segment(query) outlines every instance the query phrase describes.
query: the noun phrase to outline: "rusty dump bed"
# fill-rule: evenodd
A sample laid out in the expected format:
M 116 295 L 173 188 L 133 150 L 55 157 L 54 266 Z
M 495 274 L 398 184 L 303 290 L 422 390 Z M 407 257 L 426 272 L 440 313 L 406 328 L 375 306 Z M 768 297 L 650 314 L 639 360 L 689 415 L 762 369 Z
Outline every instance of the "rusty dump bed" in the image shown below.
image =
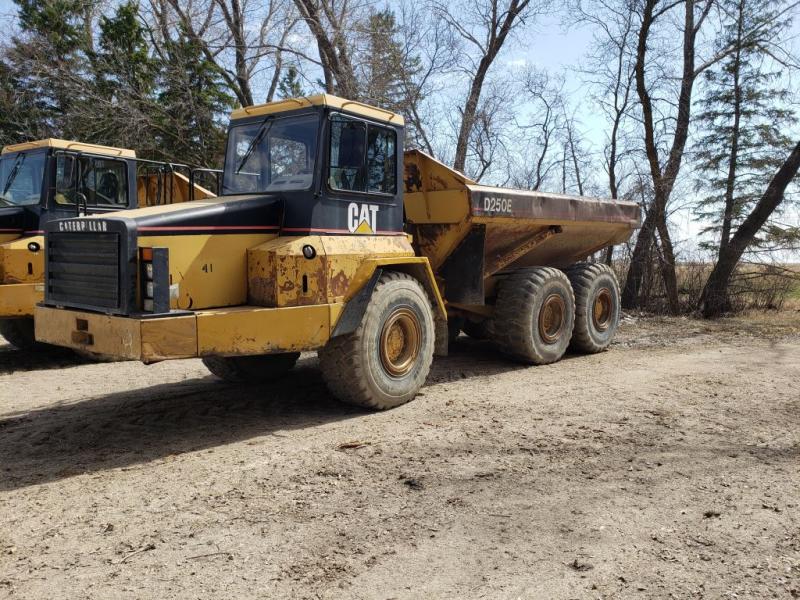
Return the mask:
M 446 281 L 448 300 L 479 304 L 475 284 L 470 299 L 456 293 L 453 282 L 468 277 L 485 279 L 505 269 L 528 266 L 545 266 L 566 267 L 607 246 L 624 242 L 641 223 L 640 206 L 632 202 L 563 195 L 537 191 L 524 191 L 481 185 L 417 150 L 405 153 L 404 202 L 407 222 L 420 254 L 428 257 L 435 272 Z

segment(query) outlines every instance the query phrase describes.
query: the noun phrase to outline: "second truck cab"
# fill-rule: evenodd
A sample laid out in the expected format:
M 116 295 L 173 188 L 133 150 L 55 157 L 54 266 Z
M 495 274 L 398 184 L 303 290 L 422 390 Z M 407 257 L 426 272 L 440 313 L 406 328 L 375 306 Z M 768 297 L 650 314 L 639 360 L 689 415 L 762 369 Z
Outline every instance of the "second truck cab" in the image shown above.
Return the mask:
M 183 166 L 139 160 L 133 150 L 54 139 L 46 139 L 4 147 L 0 156 L 0 334 L 20 349 L 32 347 L 34 343 L 33 313 L 35 304 L 44 298 L 44 230 L 48 223 L 80 215 L 99 216 L 144 206 L 184 201 L 190 198 L 189 179 L 174 170 Z M 211 196 L 211 192 L 195 187 L 197 197 Z

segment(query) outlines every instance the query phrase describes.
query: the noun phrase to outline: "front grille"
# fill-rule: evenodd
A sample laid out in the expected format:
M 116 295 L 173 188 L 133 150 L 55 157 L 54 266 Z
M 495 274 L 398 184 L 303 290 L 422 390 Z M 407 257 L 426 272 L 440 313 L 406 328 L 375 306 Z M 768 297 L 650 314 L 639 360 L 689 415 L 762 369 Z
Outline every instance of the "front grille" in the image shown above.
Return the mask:
M 118 233 L 106 232 L 101 233 L 97 232 L 74 233 L 70 232 L 47 232 L 47 281 L 45 303 L 50 304 L 87 308 L 108 309 L 120 309 L 120 242 Z

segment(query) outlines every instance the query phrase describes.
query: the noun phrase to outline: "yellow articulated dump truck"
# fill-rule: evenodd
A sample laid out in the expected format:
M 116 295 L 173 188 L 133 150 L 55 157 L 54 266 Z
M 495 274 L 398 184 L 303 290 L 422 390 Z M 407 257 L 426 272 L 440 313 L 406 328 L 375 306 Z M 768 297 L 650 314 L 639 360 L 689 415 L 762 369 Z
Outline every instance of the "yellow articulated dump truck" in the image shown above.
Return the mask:
M 186 201 L 193 197 L 211 197 L 213 193 L 189 183 L 189 176 L 176 170 L 185 166 L 137 160 L 135 151 L 55 139 L 48 139 L 4 147 L 0 157 L 0 334 L 18 348 L 29 349 L 35 345 L 33 317 L 35 304 L 43 300 L 44 292 L 44 229 L 47 223 L 80 215 L 98 217 L 124 209 Z
M 333 395 L 344 401 L 380 410 L 411 401 L 426 379 L 434 354 L 447 354 L 448 337 L 459 330 L 491 339 L 504 354 L 523 363 L 542 364 L 558 360 L 571 344 L 577 351 L 596 352 L 608 347 L 619 320 L 619 286 L 606 266 L 579 262 L 600 248 L 626 240 L 641 221 L 637 204 L 482 186 L 418 151 L 403 152 L 403 118 L 391 112 L 327 94 L 238 109 L 231 117 L 220 197 L 192 203 L 52 222 L 46 226 L 45 296 L 36 310 L 36 337 L 49 343 L 148 363 L 199 356 L 212 373 L 228 381 L 268 381 L 289 371 L 302 351 L 318 351 L 323 376 Z

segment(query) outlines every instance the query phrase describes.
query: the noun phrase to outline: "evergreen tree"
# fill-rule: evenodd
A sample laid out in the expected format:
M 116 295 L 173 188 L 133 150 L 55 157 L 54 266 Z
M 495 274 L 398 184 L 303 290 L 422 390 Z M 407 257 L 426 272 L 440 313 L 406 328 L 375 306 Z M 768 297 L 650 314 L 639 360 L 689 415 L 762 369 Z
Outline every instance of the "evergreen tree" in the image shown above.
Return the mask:
M 35 104 L 22 87 L 11 66 L 0 58 L 0 147 L 22 141 L 29 136 L 31 131 L 36 131 L 39 117 Z
M 366 30 L 367 34 L 367 48 L 364 64 L 364 76 L 361 95 L 364 101 L 400 112 L 409 93 L 414 93 L 412 80 L 421 67 L 420 58 L 406 56 L 399 38 L 400 32 L 393 12 L 387 8 L 380 11 L 372 11 L 367 20 Z
M 158 102 L 160 107 L 160 146 L 163 158 L 208 166 L 216 166 L 221 163 L 226 133 L 224 125 L 220 123 L 221 116 L 227 124 L 227 116 L 234 103 L 233 99 L 225 90 L 224 84 L 217 67 L 205 57 L 200 46 L 183 30 L 179 28 L 176 38 L 165 41 L 165 49 L 169 57 L 160 74 Z
M 153 92 L 157 70 L 155 62 L 151 58 L 145 30 L 138 18 L 139 9 L 136 3 L 130 1 L 118 6 L 113 17 L 101 17 L 100 24 L 99 48 L 94 57 L 96 75 L 98 87 L 110 97 L 121 94 L 135 95 L 143 98 L 147 97 Z
M 278 94 L 280 99 L 301 97 L 307 95 L 300 79 L 298 70 L 296 66 L 290 65 L 281 79 L 278 86 Z
M 30 107 L 36 111 L 40 125 L 39 130 L 46 135 L 69 135 L 70 113 L 81 96 L 87 77 L 88 56 L 93 43 L 90 24 L 95 4 L 94 0 L 13 0 L 18 8 L 20 35 L 12 40 L 12 46 L 9 52 L 10 66 L 13 71 L 18 89 L 30 98 L 35 98 L 35 104 Z
M 77 52 L 91 46 L 90 33 L 85 27 L 91 13 L 93 3 L 80 0 L 13 0 L 18 7 L 18 17 L 21 30 L 25 33 L 32 34 L 47 42 L 48 48 L 54 52 L 51 58 L 57 60 L 72 56 Z
M 363 62 L 363 74 L 360 97 L 364 101 L 403 114 L 408 125 L 406 132 L 407 138 L 414 139 L 416 134 L 413 127 L 415 120 L 408 110 L 413 105 L 418 105 L 422 99 L 420 90 L 415 81 L 415 76 L 422 70 L 420 57 L 407 55 L 400 40 L 401 33 L 393 12 L 387 8 L 380 11 L 371 11 L 367 19 L 366 28 L 367 43 L 365 56 Z
M 153 156 L 156 150 L 152 128 L 157 99 L 156 92 L 158 66 L 151 56 L 146 30 L 139 21 L 138 4 L 131 1 L 118 5 L 113 16 L 100 18 L 97 50 L 91 56 L 93 81 L 86 84 L 92 93 L 87 94 L 81 115 L 75 114 L 76 135 L 106 144 L 136 149 L 140 156 Z M 82 126 L 91 120 L 94 124 L 90 128 Z
M 729 19 L 722 33 L 721 45 L 732 49 L 730 55 L 705 74 L 705 91 L 698 120 L 702 132 L 698 140 L 696 153 L 702 178 L 699 186 L 705 193 L 697 208 L 697 215 L 711 224 L 704 231 L 714 236 L 706 245 L 721 255 L 739 224 L 745 219 L 791 147 L 791 141 L 785 134 L 794 117 L 788 107 L 790 98 L 780 71 L 772 67 L 761 39 L 766 28 L 772 39 L 778 39 L 791 23 L 780 15 L 783 3 L 777 4 L 770 0 L 723 0 L 722 6 Z

